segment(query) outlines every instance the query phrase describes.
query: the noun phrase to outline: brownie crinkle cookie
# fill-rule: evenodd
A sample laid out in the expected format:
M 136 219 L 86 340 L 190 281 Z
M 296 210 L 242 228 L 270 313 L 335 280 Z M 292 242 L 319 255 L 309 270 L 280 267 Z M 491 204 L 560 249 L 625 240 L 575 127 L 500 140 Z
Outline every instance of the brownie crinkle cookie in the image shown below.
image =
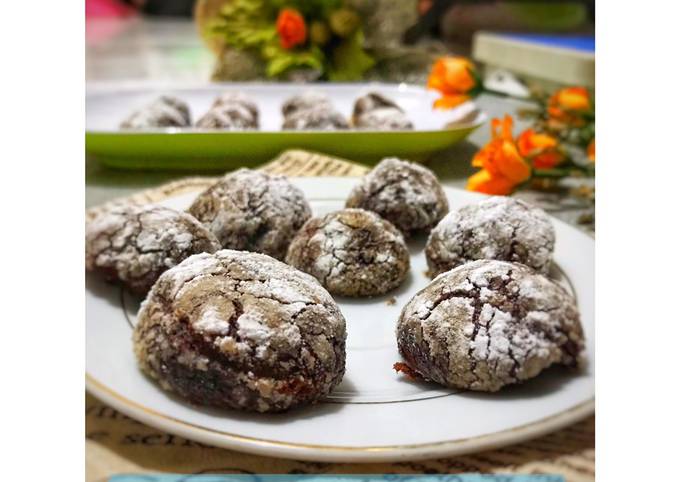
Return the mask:
M 346 203 L 347 208 L 361 208 L 375 212 L 392 223 L 407 236 L 421 232 L 427 233 L 445 216 L 449 208 L 446 196 L 435 174 L 423 166 L 394 158 L 385 158 L 373 168 L 351 192 Z
M 221 247 L 214 235 L 191 215 L 160 206 L 140 206 L 128 205 L 114 208 L 102 214 L 89 223 L 86 228 L 86 269 L 102 274 L 107 280 L 121 283 L 134 293 L 145 295 L 161 273 L 193 254 L 216 251 Z
M 239 251 L 221 250 L 214 254 L 198 254 L 162 274 L 141 306 L 133 336 L 135 353 L 141 369 L 165 389 L 176 393 L 194 404 L 262 412 L 280 412 L 299 405 L 312 403 L 326 396 L 342 379 L 345 369 L 345 321 L 337 305 L 327 291 L 312 277 L 266 255 Z
M 380 295 L 398 287 L 404 280 L 409 270 L 409 253 L 401 233 L 391 224 L 374 213 L 359 209 L 346 209 L 308 220 L 291 243 L 286 260 L 287 263 L 314 276 L 333 294 L 358 297 Z
M 187 127 L 191 125 L 191 118 L 189 108 L 187 103 L 175 97 L 169 96 L 162 96 L 147 106 L 135 112 L 120 124 L 121 129 L 136 129 L 160 127 Z
M 290 183 L 284 176 L 274 175 L 243 168 L 227 175 L 197 197 L 188 211 L 211 230 L 224 248 L 244 250 L 264 253 L 283 260 L 290 242 L 299 229 L 311 216 L 311 210 L 301 190 Z
M 583 363 L 584 337 L 575 300 L 562 287 L 540 274 L 521 264 L 491 260 L 477 260 L 463 265 L 439 276 L 412 298 L 402 311 L 397 326 L 397 339 L 399 350 L 405 360 L 406 368 L 396 363 L 395 368 L 450 387 L 481 391 L 494 392 L 507 385 L 521 382 L 536 376 L 543 370 L 554 364 L 576 367 Z
M 318 108 L 332 109 L 332 104 L 328 96 L 323 93 L 315 91 L 308 91 L 301 94 L 293 96 L 284 102 L 281 110 L 284 117 L 288 117 L 300 111 Z
M 396 130 L 413 129 L 413 125 L 404 112 L 396 103 L 380 94 L 373 92 L 358 98 L 355 102 L 352 117 L 352 122 L 355 127 L 363 129 L 388 130 Z
M 334 108 L 330 100 L 325 94 L 313 91 L 309 91 L 291 98 L 284 103 L 282 107 L 282 111 L 284 118 L 282 129 L 287 130 L 327 130 L 348 129 L 349 125 L 344 116 Z
M 550 267 L 555 240 L 554 228 L 544 211 L 523 201 L 501 196 L 496 196 L 484 200 L 476 204 L 465 206 L 449 214 L 432 230 L 426 246 L 426 255 L 429 269 L 432 277 L 471 260 L 482 259 L 492 259 L 519 262 L 546 274 Z
M 242 93 L 226 93 L 217 98 L 213 105 L 207 113 L 197 121 L 196 127 L 206 128 L 236 130 L 259 129 L 259 115 L 257 105 Z

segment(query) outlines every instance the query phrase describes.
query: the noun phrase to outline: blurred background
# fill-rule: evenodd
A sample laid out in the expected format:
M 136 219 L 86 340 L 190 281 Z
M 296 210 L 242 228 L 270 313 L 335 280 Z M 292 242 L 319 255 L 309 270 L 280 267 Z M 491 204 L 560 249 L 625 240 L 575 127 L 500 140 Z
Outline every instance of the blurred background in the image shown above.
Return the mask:
M 516 182 L 497 194 L 507 194 L 509 189 L 570 222 L 592 231 L 594 224 L 594 171 L 595 1 L 536 1 L 502 0 L 484 1 L 424 0 L 86 0 L 86 77 L 88 86 L 148 82 L 157 90 L 176 85 L 205 85 L 211 82 L 277 81 L 292 82 L 329 81 L 378 81 L 431 86 L 438 59 L 466 58 L 474 67 L 474 89 L 466 93 L 490 119 L 513 116 L 514 136 L 521 132 L 527 149 L 551 150 L 533 160 L 526 158 L 533 168 L 532 178 L 520 186 Z M 194 169 L 183 171 L 129 171 L 108 168 L 88 154 L 86 172 L 88 207 L 188 175 L 216 175 Z M 470 164 L 474 155 L 492 139 L 488 123 L 472 133 L 466 140 L 423 160 L 447 186 L 470 189 L 470 179 L 480 179 L 480 172 Z M 291 49 L 279 45 L 285 26 L 278 25 L 277 12 L 290 8 L 302 14 L 307 31 L 302 42 Z M 474 189 L 489 193 L 489 182 Z M 552 159 L 539 165 L 539 157 Z M 534 108 L 533 116 L 523 115 Z
M 362 16 L 366 47 L 378 61 L 363 77 L 369 79 L 417 82 L 425 80 L 429 64 L 441 53 L 454 53 L 468 56 L 485 65 L 486 75 L 508 70 L 523 79 L 594 86 L 594 1 L 548 1 L 352 0 L 345 3 Z M 253 58 L 225 47 L 222 39 L 210 32 L 211 26 L 225 4 L 248 3 L 239 0 L 86 0 L 87 34 L 87 81 L 124 79 L 221 80 L 244 80 L 265 76 Z M 322 9 L 324 2 L 315 0 L 303 3 Z M 314 80 L 313 72 L 306 80 Z

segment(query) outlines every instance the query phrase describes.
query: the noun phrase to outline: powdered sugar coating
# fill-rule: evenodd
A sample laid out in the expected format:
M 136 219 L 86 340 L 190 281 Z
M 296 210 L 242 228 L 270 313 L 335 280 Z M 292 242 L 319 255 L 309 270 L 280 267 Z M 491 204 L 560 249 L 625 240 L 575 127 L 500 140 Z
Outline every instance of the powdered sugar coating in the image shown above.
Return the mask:
M 180 99 L 170 96 L 161 96 L 157 100 L 145 107 L 135 112 L 121 123 L 120 127 L 124 129 L 133 129 L 163 127 L 188 127 L 191 123 L 191 118 L 188 104 Z
M 290 242 L 298 230 L 311 215 L 311 209 L 301 190 L 290 183 L 284 176 L 274 175 L 248 169 L 240 169 L 225 176 L 197 197 L 188 211 L 211 230 L 224 248 L 266 253 L 278 259 L 283 259 Z
M 331 107 L 324 105 L 320 105 L 312 108 L 297 110 L 284 118 L 282 129 L 287 130 L 326 130 L 349 129 L 349 124 L 343 115 Z
M 226 93 L 217 98 L 213 105 L 207 113 L 197 121 L 196 126 L 203 128 L 237 130 L 257 129 L 259 126 L 259 115 L 257 107 L 253 101 L 243 94 L 238 93 Z
M 423 166 L 395 158 L 385 158 L 354 187 L 347 200 L 346 207 L 353 208 L 360 208 L 372 211 L 391 222 L 407 236 L 420 232 L 429 232 L 446 214 L 449 208 L 446 196 L 435 174 Z
M 553 226 L 544 211 L 523 201 L 503 196 L 495 196 L 461 208 L 449 214 L 432 230 L 426 246 L 426 255 L 431 277 L 469 261 L 479 259 L 492 259 L 519 262 L 544 273 L 548 272 L 550 265 L 555 242 L 555 234 Z
M 380 108 L 365 113 L 355 118 L 353 125 L 358 129 L 387 131 L 385 130 L 410 130 L 414 128 L 413 124 L 403 112 L 397 109 L 391 108 Z
M 332 293 L 347 296 L 372 296 L 385 293 L 397 287 L 404 281 L 409 269 L 409 253 L 401 233 L 391 224 L 374 213 L 359 209 L 346 209 L 330 213 L 322 217 L 310 219 L 302 228 L 292 242 L 287 255 L 286 262 L 314 276 Z
M 374 91 L 356 99 L 352 116 L 352 122 L 354 126 L 361 129 L 382 130 L 402 130 L 413 129 L 413 125 L 404 112 L 396 103 L 380 94 Z
M 284 102 L 281 110 L 284 117 L 288 117 L 300 111 L 318 108 L 332 109 L 332 104 L 329 97 L 324 93 L 316 91 L 306 91 L 301 94 L 293 96 Z
M 404 307 L 397 325 L 397 339 L 400 352 L 411 369 L 424 378 L 446 386 L 481 391 L 496 391 L 507 385 L 524 381 L 536 376 L 544 369 L 554 364 L 576 367 L 583 363 L 584 339 L 576 302 L 563 288 L 544 276 L 521 264 L 490 260 L 479 260 L 462 265 L 439 276 L 420 292 Z
M 115 208 L 97 217 L 86 226 L 86 268 L 91 271 L 99 272 L 111 281 L 118 281 L 135 293 L 145 294 L 163 271 L 174 266 L 191 255 L 203 252 L 214 252 L 220 248 L 217 238 L 191 215 L 160 206 L 143 206 L 123 205 Z
M 222 249 L 215 253 L 192 256 L 161 276 L 141 306 L 134 334 L 135 353 L 142 370 L 160 383 L 164 389 L 173 391 L 197 404 L 264 412 L 283 411 L 300 404 L 311 403 L 327 395 L 342 379 L 345 367 L 345 321 L 337 305 L 327 291 L 312 277 L 266 255 Z
M 348 129 L 349 125 L 344 116 L 334 108 L 329 98 L 326 94 L 315 91 L 308 91 L 298 95 L 294 96 L 287 100 L 282 106 L 282 112 L 284 119 L 281 129 L 288 130 L 327 130 Z

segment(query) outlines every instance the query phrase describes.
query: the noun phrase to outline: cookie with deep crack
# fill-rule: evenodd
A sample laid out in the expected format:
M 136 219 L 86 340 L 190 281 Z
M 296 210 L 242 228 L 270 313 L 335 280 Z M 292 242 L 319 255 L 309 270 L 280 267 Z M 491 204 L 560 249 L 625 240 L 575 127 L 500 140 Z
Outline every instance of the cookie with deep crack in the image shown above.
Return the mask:
M 555 241 L 554 229 L 548 217 L 544 211 L 521 200 L 500 196 L 485 199 L 475 204 L 465 206 L 456 211 L 449 213 L 431 232 L 425 249 L 428 266 L 432 277 L 469 261 L 480 259 L 492 259 L 519 262 L 543 273 L 548 273 L 551 262 Z
M 577 367 L 584 363 L 584 337 L 576 302 L 560 285 L 522 264 L 491 260 L 478 260 L 458 267 L 439 276 L 413 297 L 403 309 L 397 325 L 397 344 L 406 364 L 395 364 L 397 369 L 449 387 L 481 391 L 494 392 L 507 385 L 523 382 L 538 375 L 543 370 L 554 364 Z
M 197 121 L 196 126 L 202 128 L 236 130 L 253 130 L 259 128 L 259 113 L 256 104 L 246 96 L 240 93 L 225 93 L 216 99 L 211 109 Z
M 172 127 L 187 127 L 191 125 L 191 119 L 189 107 L 187 103 L 175 97 L 166 95 L 159 98 L 150 104 L 132 114 L 120 124 L 121 129 L 134 129 Z
M 214 235 L 191 215 L 160 206 L 145 206 L 123 205 L 102 213 L 86 226 L 86 269 L 103 275 L 108 281 L 121 283 L 132 292 L 145 295 L 161 273 L 193 254 L 216 251 L 221 247 Z
M 360 208 L 372 211 L 391 222 L 407 236 L 419 233 L 428 233 L 446 214 L 449 208 L 448 201 L 442 187 L 434 173 L 423 166 L 395 158 L 385 158 L 371 170 L 351 192 L 346 202 L 346 208 Z
M 140 368 L 164 388 L 177 394 L 194 404 L 261 412 L 281 412 L 296 406 L 312 403 L 328 395 L 341 381 L 345 370 L 345 321 L 337 305 L 327 291 L 312 277 L 266 255 L 222 249 L 214 254 L 206 253 L 190 257 L 161 276 L 141 306 L 133 336 L 135 352 Z
M 384 130 L 408 130 L 413 129 L 413 125 L 403 110 L 396 103 L 384 96 L 376 92 L 372 92 L 358 98 L 355 102 L 352 115 L 352 123 L 354 127 L 361 129 Z
M 301 190 L 292 184 L 286 177 L 243 168 L 225 176 L 197 197 L 188 210 L 194 216 L 211 230 L 224 248 L 265 253 L 279 259 L 284 259 L 289 243 L 300 228 L 311 216 L 311 209 Z
M 290 245 L 286 259 L 287 263 L 314 276 L 333 294 L 356 297 L 373 296 L 383 294 L 402 284 L 409 270 L 409 252 L 402 235 L 394 226 L 374 213 L 359 209 L 345 209 L 310 219 L 301 229 Z

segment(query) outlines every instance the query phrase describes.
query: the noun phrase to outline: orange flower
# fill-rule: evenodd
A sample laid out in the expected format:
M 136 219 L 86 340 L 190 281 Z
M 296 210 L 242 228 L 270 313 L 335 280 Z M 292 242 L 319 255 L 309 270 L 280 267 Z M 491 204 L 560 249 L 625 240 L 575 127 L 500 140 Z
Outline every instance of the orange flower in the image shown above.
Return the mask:
M 493 177 L 489 171 L 483 169 L 469 177 L 468 182 L 466 187 L 468 190 L 492 195 L 507 195 L 511 193 L 514 187 L 514 184 L 508 180 L 502 177 Z
M 565 157 L 562 152 L 557 149 L 558 143 L 556 138 L 550 135 L 542 133 L 537 133 L 532 129 L 527 129 L 521 133 L 517 140 L 517 145 L 520 155 L 525 158 L 530 160 L 534 168 L 543 169 L 547 169 L 552 168 L 564 161 Z
M 276 29 L 280 39 L 281 47 L 288 49 L 304 43 L 307 37 L 307 28 L 304 19 L 300 13 L 296 9 L 285 8 L 280 11 L 276 23 Z
M 442 57 L 435 62 L 430 73 L 427 84 L 428 88 L 437 90 L 443 94 L 441 98 L 436 100 L 434 104 L 434 108 L 448 109 L 456 106 L 470 99 L 472 95 L 472 91 L 478 87 L 474 65 L 468 59 L 461 57 Z
M 491 141 L 480 150 L 472 159 L 472 166 L 483 169 L 470 177 L 466 189 L 485 193 L 504 195 L 509 194 L 515 186 L 527 180 L 531 174 L 531 168 L 519 152 L 512 135 L 513 122 L 511 117 L 506 115 L 503 120 L 493 119 L 491 123 L 492 137 Z
M 593 138 L 588 145 L 586 150 L 588 158 L 588 159 L 594 163 L 595 161 L 595 138 Z
M 558 90 L 552 95 L 548 101 L 547 113 L 554 124 L 564 123 L 576 126 L 581 126 L 586 122 L 581 115 L 591 110 L 591 103 L 588 91 L 583 87 L 569 87 Z

